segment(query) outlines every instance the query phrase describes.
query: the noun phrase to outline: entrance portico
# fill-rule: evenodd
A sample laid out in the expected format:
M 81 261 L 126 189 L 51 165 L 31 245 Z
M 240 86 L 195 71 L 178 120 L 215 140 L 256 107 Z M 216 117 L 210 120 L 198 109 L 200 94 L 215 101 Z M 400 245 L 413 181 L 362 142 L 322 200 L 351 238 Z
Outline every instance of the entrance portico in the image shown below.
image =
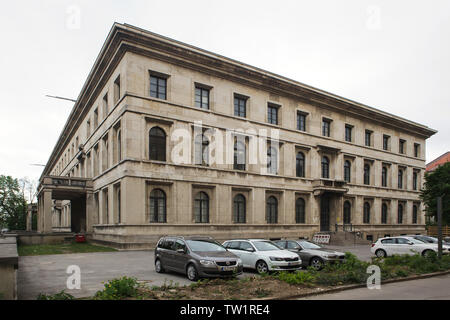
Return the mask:
M 313 188 L 314 195 L 319 203 L 320 231 L 323 232 L 327 232 L 331 231 L 331 226 L 340 222 L 343 221 L 343 195 L 347 193 L 348 189 L 344 187 L 345 183 L 344 181 L 327 179 L 320 179 L 315 181 Z
M 92 214 L 93 206 L 92 179 L 80 178 L 44 176 L 40 182 L 38 189 L 38 232 L 43 233 L 53 233 L 52 214 L 53 200 L 69 200 L 71 203 L 71 215 L 70 222 L 72 232 L 89 232 L 92 228 L 92 224 L 88 219 Z

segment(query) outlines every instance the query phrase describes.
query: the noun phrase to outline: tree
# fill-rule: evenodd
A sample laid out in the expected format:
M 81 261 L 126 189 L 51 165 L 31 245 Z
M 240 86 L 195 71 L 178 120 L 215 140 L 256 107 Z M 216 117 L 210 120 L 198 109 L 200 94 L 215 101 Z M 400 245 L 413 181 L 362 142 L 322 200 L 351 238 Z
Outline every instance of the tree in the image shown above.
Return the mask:
M 27 203 L 21 189 L 20 188 L 19 181 L 9 176 L 0 175 L 0 226 L 8 228 L 11 230 L 26 230 Z
M 435 221 L 437 221 L 437 202 L 436 198 L 442 195 L 442 219 L 443 225 L 450 225 L 450 163 L 446 163 L 443 165 L 438 167 L 435 171 L 425 174 L 425 179 L 424 188 L 421 192 L 421 197 L 426 207 L 426 215 L 434 218 Z

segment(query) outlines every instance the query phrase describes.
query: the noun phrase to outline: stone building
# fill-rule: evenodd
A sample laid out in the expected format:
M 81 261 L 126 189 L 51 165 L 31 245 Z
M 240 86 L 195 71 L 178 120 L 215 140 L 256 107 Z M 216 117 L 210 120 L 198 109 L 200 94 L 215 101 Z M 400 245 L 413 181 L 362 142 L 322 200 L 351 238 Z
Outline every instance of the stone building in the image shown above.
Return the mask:
M 207 234 L 219 239 L 242 237 L 274 238 L 289 237 L 310 237 L 317 232 L 352 230 L 361 232 L 369 241 L 380 236 L 423 232 L 425 220 L 419 194 L 424 174 L 426 139 L 437 132 L 428 127 L 242 63 L 129 25 L 115 23 L 112 28 L 80 94 L 43 172 L 39 189 L 39 231 L 46 233 L 68 228 L 75 232 L 86 231 L 92 239 L 122 247 L 150 246 L 163 234 Z

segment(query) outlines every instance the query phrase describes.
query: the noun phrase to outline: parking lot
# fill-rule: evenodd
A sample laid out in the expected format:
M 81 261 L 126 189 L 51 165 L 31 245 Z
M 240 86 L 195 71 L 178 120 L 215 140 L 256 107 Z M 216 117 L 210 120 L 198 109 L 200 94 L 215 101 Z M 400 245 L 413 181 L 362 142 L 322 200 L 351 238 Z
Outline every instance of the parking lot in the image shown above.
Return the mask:
M 39 293 L 54 294 L 64 289 L 75 297 L 88 297 L 94 295 L 96 291 L 102 289 L 104 282 L 122 276 L 136 277 L 139 281 L 144 281 L 151 285 L 159 286 L 171 281 L 180 285 L 188 285 L 192 283 L 184 276 L 174 273 L 159 274 L 155 272 L 153 260 L 154 255 L 153 251 L 121 251 L 117 252 L 110 252 L 52 255 L 32 256 L 19 257 L 18 284 L 19 299 L 35 299 Z M 70 274 L 66 274 L 67 266 L 78 265 L 81 271 L 81 290 L 67 290 L 65 285 Z M 339 247 L 332 248 L 342 251 L 349 251 L 355 254 L 361 259 L 366 260 L 370 259 L 370 246 Z M 241 277 L 257 274 L 248 270 Z

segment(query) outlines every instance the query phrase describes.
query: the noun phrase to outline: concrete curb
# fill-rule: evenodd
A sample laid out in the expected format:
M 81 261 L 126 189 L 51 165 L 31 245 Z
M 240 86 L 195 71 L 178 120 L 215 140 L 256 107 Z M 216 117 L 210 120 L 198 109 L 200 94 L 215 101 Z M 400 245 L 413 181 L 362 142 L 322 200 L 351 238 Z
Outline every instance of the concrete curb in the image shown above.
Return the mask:
M 367 287 L 365 283 L 361 284 L 356 284 L 340 286 L 323 290 L 318 292 L 310 292 L 301 294 L 291 295 L 274 298 L 270 298 L 256 299 L 257 300 L 288 300 L 306 297 L 334 293 L 354 289 Z M 450 270 L 446 270 L 448 271 L 444 271 L 427 274 L 419 275 L 415 275 L 407 277 L 391 279 L 383 281 L 381 284 L 386 284 L 400 282 L 416 280 L 429 278 L 439 276 L 450 274 Z

